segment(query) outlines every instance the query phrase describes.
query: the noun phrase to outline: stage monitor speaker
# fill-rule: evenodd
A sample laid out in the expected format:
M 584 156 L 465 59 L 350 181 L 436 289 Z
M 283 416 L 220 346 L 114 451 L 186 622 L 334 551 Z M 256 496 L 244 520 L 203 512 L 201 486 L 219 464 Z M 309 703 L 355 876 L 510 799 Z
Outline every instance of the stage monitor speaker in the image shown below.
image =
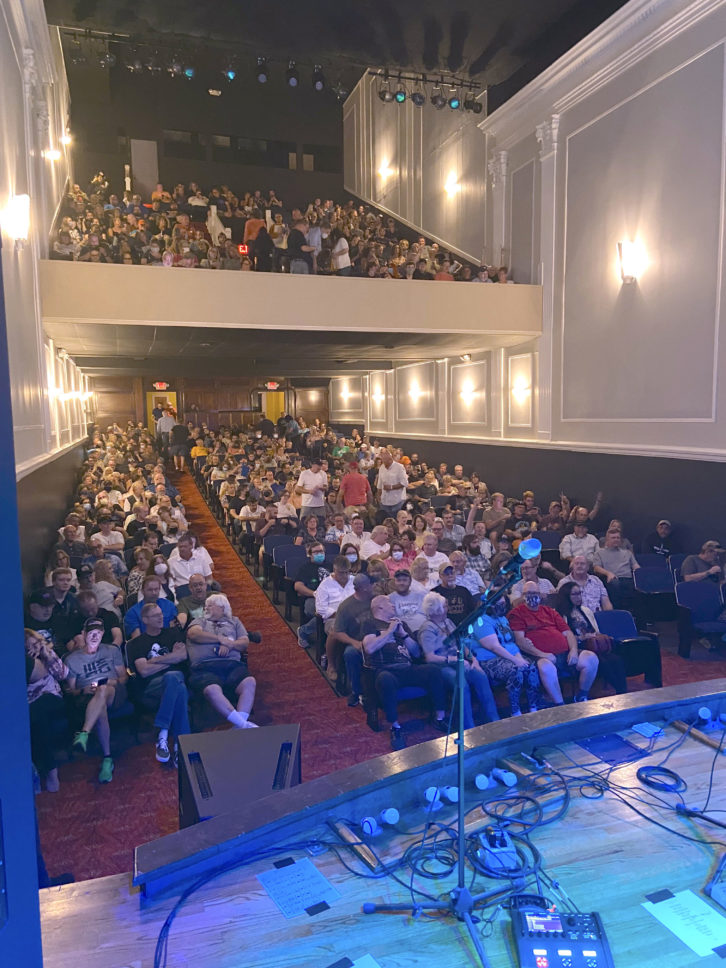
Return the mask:
M 239 807 L 301 782 L 300 731 L 299 723 L 247 729 L 232 729 L 179 736 L 179 824 L 182 829 L 217 815 L 228 813 Z

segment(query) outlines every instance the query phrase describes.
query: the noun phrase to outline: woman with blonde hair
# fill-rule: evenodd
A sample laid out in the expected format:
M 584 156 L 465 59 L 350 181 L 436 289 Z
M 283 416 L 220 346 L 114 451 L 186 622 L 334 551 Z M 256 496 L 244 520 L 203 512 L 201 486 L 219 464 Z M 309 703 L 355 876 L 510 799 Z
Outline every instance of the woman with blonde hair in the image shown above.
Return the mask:
M 65 719 L 64 702 L 59 684 L 67 678 L 69 671 L 61 659 L 57 656 L 49 642 L 36 631 L 25 628 L 25 640 L 27 695 L 29 705 L 32 760 L 39 774 L 45 777 L 46 789 L 50 792 L 57 792 L 59 788 L 58 772 L 54 752 L 54 740 Z
M 114 575 L 110 561 L 100 558 L 93 567 L 94 577 L 93 588 L 99 607 L 112 611 L 121 619 L 121 613 L 120 609 L 124 601 L 124 593 L 119 582 Z
M 76 570 L 70 567 L 70 557 L 63 549 L 56 548 L 51 555 L 48 567 L 46 570 L 44 579 L 46 587 L 52 584 L 51 578 L 53 570 L 61 568 L 68 569 L 72 575 L 72 584 L 76 589 L 78 586 L 78 580 Z

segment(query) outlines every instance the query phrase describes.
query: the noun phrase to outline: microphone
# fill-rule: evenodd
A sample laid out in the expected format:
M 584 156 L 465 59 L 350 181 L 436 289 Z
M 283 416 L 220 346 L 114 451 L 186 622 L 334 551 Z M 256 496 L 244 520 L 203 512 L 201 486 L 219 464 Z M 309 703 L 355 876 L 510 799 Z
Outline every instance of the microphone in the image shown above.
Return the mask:
M 507 577 L 513 572 L 518 570 L 523 562 L 536 557 L 541 553 L 542 547 L 541 543 L 538 539 L 532 538 L 528 538 L 521 541 L 516 552 L 509 561 L 506 562 L 499 571 L 499 576 Z

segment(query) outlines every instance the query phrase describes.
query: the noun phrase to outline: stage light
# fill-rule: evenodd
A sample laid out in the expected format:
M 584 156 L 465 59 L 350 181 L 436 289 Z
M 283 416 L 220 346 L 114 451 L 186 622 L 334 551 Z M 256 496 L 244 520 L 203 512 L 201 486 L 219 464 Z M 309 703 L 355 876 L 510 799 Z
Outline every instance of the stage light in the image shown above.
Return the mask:
M 468 93 L 464 99 L 463 108 L 466 111 L 478 114 L 482 113 L 483 106 L 472 93 Z
M 157 50 L 146 62 L 145 65 L 146 69 L 151 73 L 156 75 L 160 74 L 162 70 L 162 66 L 159 59 Z
M 325 79 L 321 65 L 315 65 L 312 76 L 312 85 L 315 91 L 323 91 L 326 85 Z
M 470 353 L 465 353 L 460 355 L 460 360 L 464 362 L 469 362 L 472 358 Z
M 196 68 L 190 64 L 184 67 L 184 77 L 188 80 L 193 80 L 196 74 Z
M 143 59 L 133 50 L 128 53 L 125 66 L 130 73 L 142 73 L 144 69 Z
M 116 55 L 106 49 L 100 54 L 98 61 L 99 66 L 103 69 L 109 68 L 109 69 L 115 66 L 117 61 Z
M 403 87 L 400 81 L 394 95 L 395 101 L 400 104 L 404 103 L 407 97 L 407 92 Z
M 222 95 L 222 91 L 220 89 L 210 88 L 208 90 L 208 95 L 218 97 Z
M 268 81 L 267 57 L 257 57 L 257 81 L 262 84 Z
M 237 71 L 231 64 L 222 72 L 227 81 L 231 83 L 235 80 L 237 76 Z
M 445 107 L 447 103 L 447 101 L 440 88 L 437 84 L 433 91 L 430 100 L 432 105 L 439 110 Z
M 451 110 L 458 110 L 461 106 L 461 101 L 459 96 L 456 92 L 452 94 L 448 100 L 448 105 Z
M 426 101 L 425 94 L 421 91 L 414 91 L 411 95 L 411 100 L 414 105 L 418 107 L 422 107 Z
M 299 82 L 299 75 L 294 60 L 290 60 L 286 75 L 287 84 L 291 87 L 297 87 Z
M 168 73 L 173 77 L 178 77 L 182 75 L 183 70 L 183 66 L 179 57 L 174 55 L 171 60 L 167 69 Z
M 386 78 L 378 92 L 379 99 L 385 103 L 389 103 L 393 101 L 394 96 L 390 89 L 388 78 Z

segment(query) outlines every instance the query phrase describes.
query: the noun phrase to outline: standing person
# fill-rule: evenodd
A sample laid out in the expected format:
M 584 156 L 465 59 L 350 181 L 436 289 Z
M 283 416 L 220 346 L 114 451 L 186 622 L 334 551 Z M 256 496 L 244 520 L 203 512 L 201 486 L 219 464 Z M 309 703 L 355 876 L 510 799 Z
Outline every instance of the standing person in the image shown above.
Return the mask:
M 324 520 L 325 514 L 325 494 L 328 484 L 327 474 L 323 471 L 320 458 L 313 457 L 309 468 L 302 470 L 298 479 L 296 487 L 297 491 L 302 497 L 301 520 L 311 515 L 315 515 Z
M 120 648 L 100 643 L 104 633 L 104 624 L 102 619 L 88 619 L 83 628 L 83 645 L 64 658 L 69 671 L 66 681 L 67 690 L 72 697 L 76 708 L 83 716 L 82 728 L 74 735 L 73 748 L 78 751 L 86 752 L 90 732 L 95 729 L 103 754 L 103 758 L 99 775 L 99 783 L 109 783 L 113 777 L 114 764 L 110 751 L 110 727 L 108 713 L 110 707 L 119 707 L 124 701 L 123 685 L 128 677 Z
M 379 469 L 376 484 L 380 506 L 388 515 L 394 517 L 398 510 L 402 508 L 406 499 L 408 479 L 404 466 L 393 458 L 389 451 L 383 450 L 381 454 L 381 465 Z
M 172 416 L 168 407 L 165 407 L 162 412 L 162 416 L 156 421 L 156 435 L 160 453 L 163 457 L 167 457 L 168 451 L 170 433 L 176 424 L 176 420 Z
M 175 470 L 181 472 L 185 470 L 185 463 L 186 459 L 189 454 L 189 440 L 190 436 L 189 429 L 185 424 L 179 423 L 175 423 L 170 432 L 169 437 L 170 446 L 168 451 L 174 460 Z
M 311 274 L 313 269 L 313 258 L 314 246 L 307 244 L 306 235 L 308 224 L 303 220 L 295 222 L 294 227 L 288 237 L 287 246 L 290 263 L 290 274 Z
M 262 226 L 259 230 L 254 243 L 253 257 L 254 269 L 259 272 L 272 272 L 273 254 L 275 250 L 274 243 L 269 234 L 266 227 Z

